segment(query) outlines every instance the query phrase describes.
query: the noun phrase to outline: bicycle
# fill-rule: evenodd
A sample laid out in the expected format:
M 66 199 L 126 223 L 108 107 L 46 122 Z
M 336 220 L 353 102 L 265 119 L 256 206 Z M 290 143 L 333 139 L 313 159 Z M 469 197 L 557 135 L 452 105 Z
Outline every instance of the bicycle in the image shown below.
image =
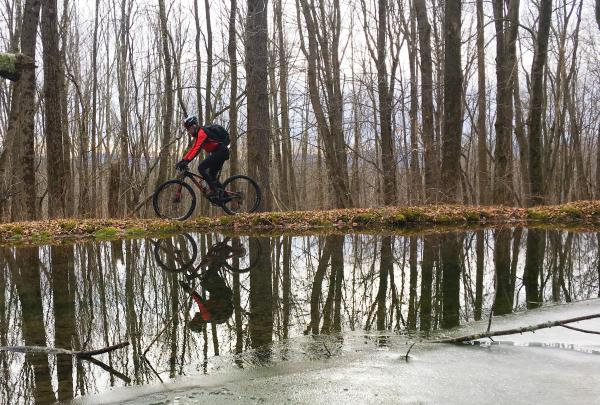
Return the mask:
M 211 204 L 221 207 L 227 214 L 232 215 L 243 213 L 250 213 L 257 210 L 261 201 L 261 192 L 257 183 L 250 177 L 243 175 L 234 175 L 224 181 L 222 189 L 215 195 L 207 195 L 210 190 L 204 177 L 188 170 L 188 168 L 184 168 L 177 177 L 158 186 L 153 195 L 153 206 L 156 213 L 160 218 L 176 220 L 185 220 L 191 216 L 196 206 L 196 195 L 192 187 L 186 182 L 187 178 L 200 190 L 202 194 Z
M 154 247 L 153 252 L 156 264 L 164 270 L 170 273 L 184 273 L 189 278 L 193 278 L 209 267 L 215 265 L 235 273 L 241 274 L 249 272 L 257 263 L 262 252 L 260 243 L 255 245 L 256 252 L 254 260 L 250 260 L 249 254 L 250 244 L 250 239 L 246 237 L 227 237 L 220 241 L 216 241 L 207 251 L 197 265 L 196 262 L 199 251 L 196 241 L 190 234 L 184 233 L 173 237 L 156 240 L 149 240 Z

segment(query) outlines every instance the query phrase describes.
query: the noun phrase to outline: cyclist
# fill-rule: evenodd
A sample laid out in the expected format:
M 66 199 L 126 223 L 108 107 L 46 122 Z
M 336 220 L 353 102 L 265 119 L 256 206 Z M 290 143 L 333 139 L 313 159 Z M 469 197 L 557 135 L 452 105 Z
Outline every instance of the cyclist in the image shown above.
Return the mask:
M 196 157 L 202 148 L 208 155 L 205 159 L 201 161 L 198 167 L 199 172 L 207 182 L 210 188 L 210 193 L 206 195 L 209 197 L 217 197 L 222 191 L 222 186 L 217 177 L 225 161 L 229 159 L 229 148 L 224 144 L 213 138 L 209 137 L 205 131 L 199 124 L 197 117 L 193 116 L 186 118 L 183 122 L 183 126 L 191 137 L 195 139 L 193 144 L 183 157 L 183 159 L 176 164 L 176 169 L 181 170 L 186 169 L 190 161 Z

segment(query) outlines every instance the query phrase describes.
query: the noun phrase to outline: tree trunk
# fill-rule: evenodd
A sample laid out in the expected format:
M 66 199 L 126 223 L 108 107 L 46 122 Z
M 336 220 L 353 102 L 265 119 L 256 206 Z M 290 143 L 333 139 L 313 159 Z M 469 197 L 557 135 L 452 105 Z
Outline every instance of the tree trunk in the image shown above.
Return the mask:
M 508 12 L 505 19 L 504 10 L 504 2 L 500 0 L 492 0 L 493 5 L 496 33 L 496 62 L 497 88 L 496 103 L 497 107 L 495 127 L 496 131 L 494 199 L 494 203 L 511 205 L 513 201 L 512 154 L 513 92 L 513 82 L 516 76 L 516 49 L 515 45 L 519 20 L 519 0 L 510 0 L 508 4 Z
M 21 78 L 14 86 L 9 122 L 8 137 L 13 136 L 11 156 L 12 177 L 11 181 L 13 185 L 12 194 L 11 221 L 25 220 L 33 220 L 37 218 L 36 196 L 34 139 L 35 133 L 34 123 L 35 113 L 35 69 L 23 69 Z M 38 26 L 40 14 L 41 0 L 26 0 L 24 7 L 20 52 L 35 60 L 35 52 Z
M 279 187 L 283 187 L 282 196 L 288 209 L 294 209 L 296 205 L 295 203 L 296 183 L 292 162 L 292 150 L 290 128 L 288 85 L 288 60 L 284 38 L 282 0 L 277 0 L 276 7 L 276 22 L 278 37 L 278 41 L 279 94 L 281 106 L 281 130 L 280 130 L 282 150 L 282 167 L 286 183 Z
M 98 67 L 97 63 L 98 43 L 99 14 L 100 0 L 96 0 L 94 19 L 94 26 L 92 52 L 92 92 L 91 143 L 92 165 L 91 175 L 92 183 L 91 189 L 92 195 L 91 203 L 92 205 L 91 210 L 92 216 L 97 218 L 101 215 L 101 211 L 98 206 L 98 194 L 103 189 L 98 187 L 98 180 L 99 174 L 98 161 L 97 144 L 99 144 L 98 133 L 97 111 L 98 85 Z
M 196 63 L 196 93 L 197 107 L 199 122 L 202 123 L 204 122 L 203 112 L 202 91 L 201 86 L 202 82 L 201 59 L 200 45 L 201 37 L 201 31 L 199 19 L 198 0 L 193 0 L 194 10 L 195 32 L 195 37 Z
M 230 157 L 229 161 L 231 174 L 235 174 L 239 172 L 238 165 L 238 133 L 237 126 L 238 124 L 236 99 L 237 101 L 237 83 L 238 79 L 237 66 L 236 23 L 237 0 L 231 0 L 231 6 L 229 18 L 229 27 L 228 52 L 230 63 L 231 89 L 230 94 L 229 115 L 230 123 L 229 127 L 230 139 Z
M 442 170 L 443 200 L 449 202 L 458 202 L 459 181 L 461 174 L 460 162 L 461 158 L 462 112 L 462 79 L 461 56 L 461 0 L 445 0 L 445 33 L 444 37 L 445 47 L 444 98 L 444 130 L 442 136 L 443 141 L 442 158 Z
M 385 205 L 394 205 L 397 199 L 396 180 L 396 169 L 394 149 L 394 144 L 392 136 L 392 101 L 388 86 L 388 77 L 386 63 L 386 40 L 387 34 L 388 4 L 387 0 L 378 0 L 377 54 L 376 60 L 377 70 L 377 81 L 379 108 L 379 115 L 381 135 L 383 180 L 383 201 Z
M 543 193 L 544 185 L 544 178 L 542 158 L 542 121 L 544 90 L 543 85 L 544 73 L 547 57 L 549 33 L 550 29 L 552 12 L 552 0 L 541 0 L 539 22 L 531 74 L 531 93 L 529 124 L 529 155 L 530 195 L 527 202 L 529 206 L 544 204 L 544 197 Z
M 212 83 L 213 79 L 212 74 L 213 57 L 212 40 L 212 34 L 211 17 L 209 0 L 205 0 L 205 7 L 206 23 L 207 33 L 206 37 L 207 63 L 205 96 L 205 113 L 204 115 L 207 123 L 213 119 L 212 115 L 213 111 L 212 102 Z M 266 8 L 265 10 L 265 21 L 266 19 Z M 265 7 L 266 5 L 266 0 L 265 1 Z
M 476 0 L 477 26 L 477 40 L 476 38 L 477 54 L 478 84 L 478 98 L 477 129 L 478 140 L 477 144 L 478 170 L 479 204 L 485 205 L 490 202 L 490 176 L 487 157 L 487 135 L 486 118 L 487 114 L 486 91 L 485 52 L 484 18 L 483 9 L 483 0 Z
M 117 68 L 119 110 L 120 114 L 120 125 L 118 145 L 119 145 L 119 169 L 117 174 L 119 175 L 118 188 L 118 196 L 116 200 L 110 200 L 112 204 L 116 204 L 118 207 L 117 215 L 122 217 L 127 211 L 127 197 L 129 193 L 128 189 L 130 180 L 129 173 L 129 146 L 128 119 L 129 109 L 127 85 L 127 64 L 129 41 L 128 30 L 129 32 L 130 11 L 128 7 L 128 0 L 121 0 L 121 15 L 118 45 Z
M 57 9 L 57 0 L 46 0 L 43 5 L 42 12 L 42 30 L 44 77 L 44 86 L 43 90 L 44 100 L 44 119 L 45 125 L 48 189 L 48 218 L 66 217 L 65 196 L 65 187 L 63 153 L 63 137 L 61 105 L 61 91 L 59 78 L 60 66 Z
M 339 0 L 333 0 L 331 15 L 325 15 L 324 4 L 320 5 L 319 12 L 322 20 L 328 20 L 329 24 L 319 24 L 316 20 L 314 3 L 309 4 L 307 0 L 299 0 L 302 5 L 302 9 L 305 19 L 309 42 L 307 48 L 301 34 L 301 48 L 307 60 L 307 69 L 309 93 L 320 136 L 324 144 L 325 161 L 331 185 L 334 191 L 335 205 L 338 208 L 347 208 L 353 206 L 353 201 L 349 186 L 346 146 L 344 139 L 342 117 L 342 99 L 338 50 L 341 21 L 339 4 Z M 325 110 L 319 94 L 321 87 L 319 80 L 320 73 L 324 76 L 325 88 L 328 104 Z
M 433 72 L 431 50 L 431 27 L 428 20 L 426 3 L 425 0 L 413 0 L 413 5 L 415 9 L 418 23 L 419 41 L 419 50 L 421 58 L 420 64 L 421 70 L 422 124 L 422 132 L 424 148 L 425 196 L 425 202 L 434 202 L 438 200 L 437 191 L 437 160 L 435 151 L 434 132 L 433 84 L 432 76 Z
M 246 53 L 247 91 L 247 154 L 248 174 L 256 180 L 261 188 L 263 199 L 259 211 L 271 211 L 272 203 L 270 183 L 270 171 L 269 167 L 270 161 L 270 124 L 269 109 L 264 107 L 268 105 L 268 91 L 267 87 L 268 79 L 268 51 L 267 0 L 248 0 L 248 8 L 245 43 Z
M 162 136 L 159 159 L 159 168 L 156 186 L 166 181 L 169 161 L 169 145 L 171 138 L 171 129 L 174 105 L 173 96 L 173 82 L 169 41 L 168 20 L 166 12 L 164 0 L 158 0 L 159 4 L 159 13 L 161 32 L 162 50 L 165 72 L 164 89 L 165 95 L 162 121 L 163 125 L 162 130 Z

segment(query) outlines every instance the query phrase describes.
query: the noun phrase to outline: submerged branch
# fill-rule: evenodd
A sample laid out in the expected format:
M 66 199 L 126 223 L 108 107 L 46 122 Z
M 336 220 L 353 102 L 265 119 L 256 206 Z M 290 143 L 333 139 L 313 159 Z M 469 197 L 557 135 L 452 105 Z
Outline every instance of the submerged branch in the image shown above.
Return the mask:
M 486 338 L 490 338 L 494 336 L 512 335 L 513 334 L 528 332 L 532 332 L 537 330 L 559 326 L 564 326 L 565 324 L 577 322 L 596 318 L 600 318 L 600 314 L 594 314 L 562 320 L 556 321 L 551 321 L 539 324 L 529 326 L 485 333 L 468 335 L 454 338 L 443 339 L 431 341 L 428 343 L 459 343 Z
M 0 347 L 0 351 L 7 351 L 21 353 L 30 353 L 64 355 L 68 355 L 75 356 L 79 358 L 88 358 L 92 356 L 109 352 L 126 347 L 131 343 L 127 342 L 123 342 L 118 344 L 104 348 L 90 351 L 75 351 L 59 348 L 53 348 L 42 346 L 8 346 Z

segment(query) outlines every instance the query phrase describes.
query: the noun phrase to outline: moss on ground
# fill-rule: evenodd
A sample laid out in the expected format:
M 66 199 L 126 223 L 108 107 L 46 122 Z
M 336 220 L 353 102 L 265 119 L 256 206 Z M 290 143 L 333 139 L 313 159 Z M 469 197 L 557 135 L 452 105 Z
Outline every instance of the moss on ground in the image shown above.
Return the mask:
M 349 209 L 283 212 L 276 212 L 215 217 L 197 217 L 183 222 L 154 219 L 66 219 L 0 224 L 0 244 L 13 245 L 19 243 L 30 243 L 34 244 L 55 243 L 65 240 L 89 238 L 112 239 L 123 237 L 133 238 L 165 235 L 187 231 L 206 232 L 234 232 L 246 234 L 265 235 L 285 232 L 289 234 L 306 234 L 312 232 L 339 232 L 354 228 L 364 232 L 379 232 L 418 226 L 454 227 L 461 226 L 536 224 L 556 227 L 568 223 L 572 226 L 597 228 L 600 220 L 600 201 L 582 201 L 562 205 L 533 207 L 528 209 L 500 206 L 473 206 L 451 205 L 405 206 L 364 209 Z
M 94 233 L 94 237 L 98 239 L 110 239 L 115 238 L 120 235 L 120 230 L 114 227 L 107 227 L 97 231 Z

